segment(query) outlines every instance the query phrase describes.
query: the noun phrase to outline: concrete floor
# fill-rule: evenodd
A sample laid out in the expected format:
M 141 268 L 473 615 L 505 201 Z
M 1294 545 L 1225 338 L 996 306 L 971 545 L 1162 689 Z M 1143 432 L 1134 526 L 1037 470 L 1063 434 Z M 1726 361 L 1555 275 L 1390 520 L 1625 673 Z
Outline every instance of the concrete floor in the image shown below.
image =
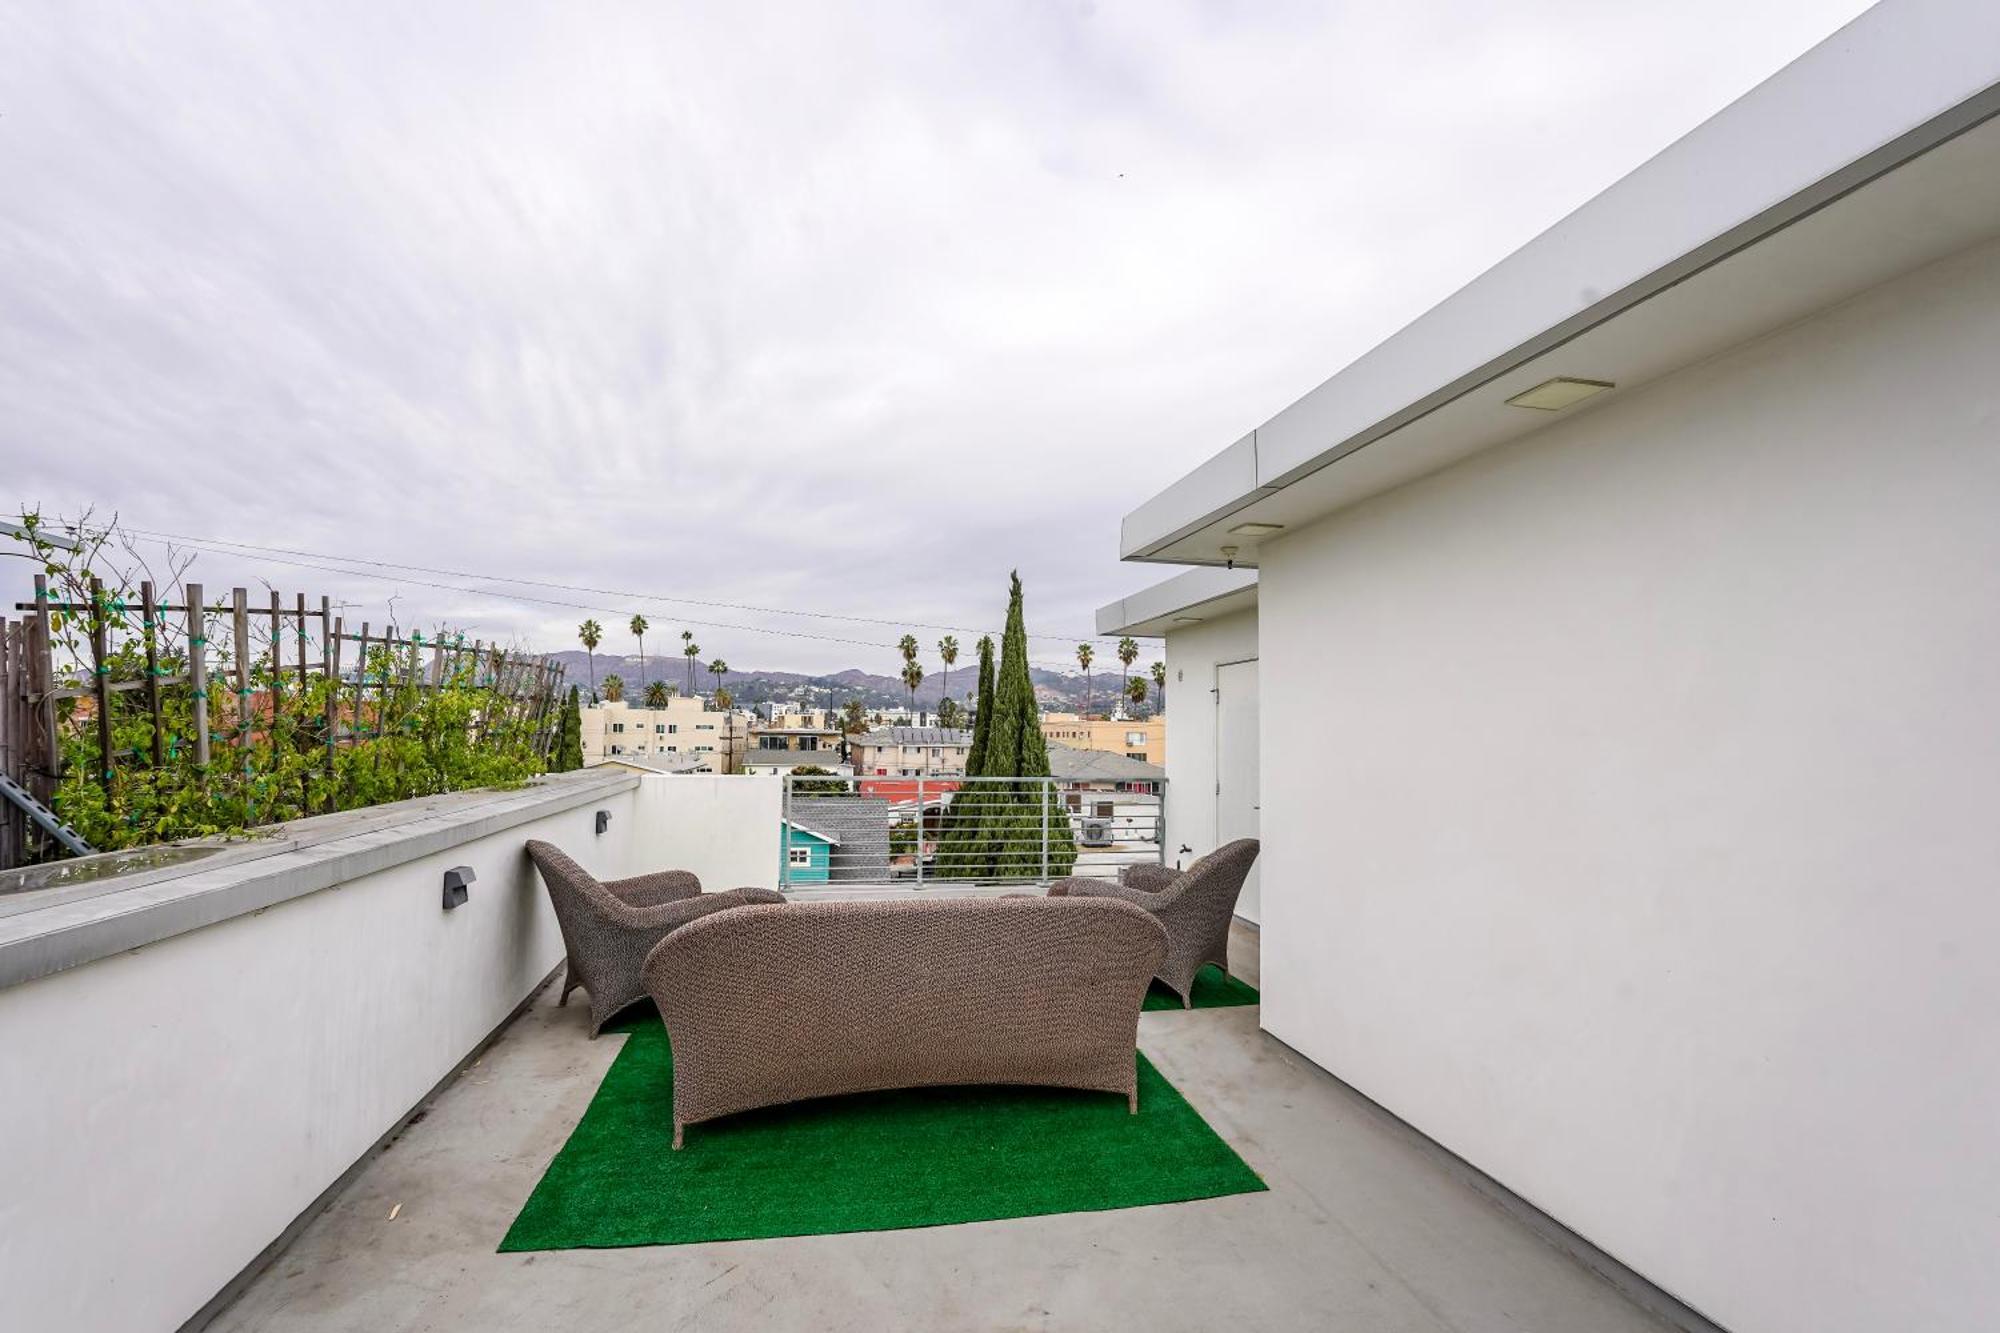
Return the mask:
M 681 1329 L 723 1330 L 1336 1329 L 1367 1333 L 1504 1330 L 1544 1333 L 1659 1333 L 1664 1326 L 1455 1177 L 1436 1157 L 1345 1087 L 1259 1032 L 1255 1007 L 1143 1015 L 1140 1047 L 1272 1187 L 1268 1193 L 1209 1201 L 918 1230 L 664 1247 L 499 1255 L 493 1248 L 582 1113 L 623 1038 L 585 1039 L 585 1010 L 555 1007 L 552 987 L 209 1326 L 229 1333 Z M 1255 936 L 1241 935 L 1234 952 L 1241 974 L 1255 976 Z

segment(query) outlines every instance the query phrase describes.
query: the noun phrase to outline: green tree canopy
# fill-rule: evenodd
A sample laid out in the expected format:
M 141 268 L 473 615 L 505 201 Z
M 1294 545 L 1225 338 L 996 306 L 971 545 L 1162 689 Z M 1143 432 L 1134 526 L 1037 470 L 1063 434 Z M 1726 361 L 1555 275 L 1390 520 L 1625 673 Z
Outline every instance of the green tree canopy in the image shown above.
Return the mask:
M 974 767 L 968 754 L 968 775 L 997 781 L 973 782 L 955 795 L 939 851 L 938 873 L 945 878 L 1020 878 L 1065 875 L 1077 858 L 1068 814 L 1051 783 L 1018 779 L 1047 779 L 1050 766 L 1029 668 L 1022 585 L 1017 573 L 1011 576 L 1009 606 L 997 670 L 991 668 L 991 641 L 981 641 L 982 690 L 973 743 L 979 763 Z M 985 684 L 990 670 L 992 681 L 990 699 Z

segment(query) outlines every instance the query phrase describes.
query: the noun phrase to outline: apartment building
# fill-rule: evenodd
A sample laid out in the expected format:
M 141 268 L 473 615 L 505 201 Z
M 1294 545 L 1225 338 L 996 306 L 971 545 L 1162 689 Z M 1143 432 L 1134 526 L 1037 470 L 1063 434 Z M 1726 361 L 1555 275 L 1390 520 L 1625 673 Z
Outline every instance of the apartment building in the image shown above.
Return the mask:
M 802 709 L 768 706 L 764 716 L 752 720 L 748 748 L 761 752 L 829 752 L 837 757 L 842 739 L 838 715 L 834 710 L 819 708 Z
M 1166 725 L 1164 715 L 1141 720 L 1085 717 L 1076 713 L 1052 712 L 1041 715 L 1041 728 L 1046 741 L 1079 749 L 1103 751 L 1154 765 L 1164 765 L 1166 752 Z
M 851 738 L 850 749 L 855 773 L 866 776 L 895 776 L 899 777 L 964 776 L 972 732 L 968 729 L 906 726 L 893 726 L 867 732 Z
M 703 756 L 719 771 L 737 771 L 749 733 L 750 718 L 742 713 L 713 709 L 705 698 L 675 696 L 662 708 L 646 708 L 623 700 L 582 708 L 580 715 L 584 763 L 588 765 L 623 756 Z

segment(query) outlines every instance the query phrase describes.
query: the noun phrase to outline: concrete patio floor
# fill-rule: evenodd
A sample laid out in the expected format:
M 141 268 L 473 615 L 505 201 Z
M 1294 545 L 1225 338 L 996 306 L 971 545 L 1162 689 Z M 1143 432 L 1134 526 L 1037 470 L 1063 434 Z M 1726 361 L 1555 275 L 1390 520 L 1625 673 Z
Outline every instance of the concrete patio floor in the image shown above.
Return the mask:
M 635 1249 L 495 1254 L 496 1243 L 580 1117 L 623 1039 L 585 1040 L 582 1008 L 557 1009 L 552 986 L 388 1148 L 380 1153 L 209 1328 L 231 1333 L 681 1329 L 711 1330 L 1336 1329 L 1370 1333 L 1507 1330 L 1547 1333 L 1655 1333 L 1667 1327 L 1457 1176 L 1441 1158 L 1350 1090 L 1258 1031 L 1256 1008 L 1150 1013 L 1141 1017 L 1140 1047 L 1269 1184 L 1271 1192 L 1193 1203 L 900 1231 Z M 1254 936 L 1236 949 L 1240 972 L 1255 976 Z

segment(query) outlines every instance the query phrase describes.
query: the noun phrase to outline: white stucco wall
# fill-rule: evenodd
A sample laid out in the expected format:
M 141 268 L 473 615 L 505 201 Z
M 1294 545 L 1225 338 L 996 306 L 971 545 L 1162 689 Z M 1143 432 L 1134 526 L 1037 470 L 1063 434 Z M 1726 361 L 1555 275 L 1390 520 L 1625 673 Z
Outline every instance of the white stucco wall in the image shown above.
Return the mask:
M 632 852 L 638 869 L 677 868 L 695 872 L 708 892 L 749 886 L 777 889 L 780 869 L 782 778 L 770 775 L 678 775 L 647 775 L 639 789 Z
M 1988 246 L 1870 292 L 1858 301 L 1266 545 L 1260 587 L 1266 884 L 1262 1017 L 1270 1031 L 1726 1326 L 1765 1333 L 1992 1328 L 1999 1310 L 2000 1052 L 2000 893 L 2000 247 Z
M 605 878 L 673 865 L 696 869 L 708 887 L 775 882 L 778 839 L 775 779 L 648 775 L 630 789 L 272 907 L 0 990 L 0 1326 L 12 1329 L 170 1330 L 195 1313 L 502 1021 L 562 959 L 563 948 L 546 895 L 522 848 L 531 836 L 553 840 Z M 469 903 L 447 914 L 439 905 L 443 870 L 464 863 L 476 869 Z M 595 810 L 612 812 L 608 833 L 594 834 Z
M 1190 846 L 1191 854 L 1177 858 L 1185 865 L 1216 846 L 1216 669 L 1218 664 L 1258 658 L 1258 612 L 1253 607 L 1175 630 L 1165 636 L 1165 660 L 1168 668 L 1166 741 L 1168 862 L 1174 863 L 1179 846 Z M 1238 914 L 1253 923 L 1261 920 L 1257 886 L 1251 883 L 1238 901 Z

